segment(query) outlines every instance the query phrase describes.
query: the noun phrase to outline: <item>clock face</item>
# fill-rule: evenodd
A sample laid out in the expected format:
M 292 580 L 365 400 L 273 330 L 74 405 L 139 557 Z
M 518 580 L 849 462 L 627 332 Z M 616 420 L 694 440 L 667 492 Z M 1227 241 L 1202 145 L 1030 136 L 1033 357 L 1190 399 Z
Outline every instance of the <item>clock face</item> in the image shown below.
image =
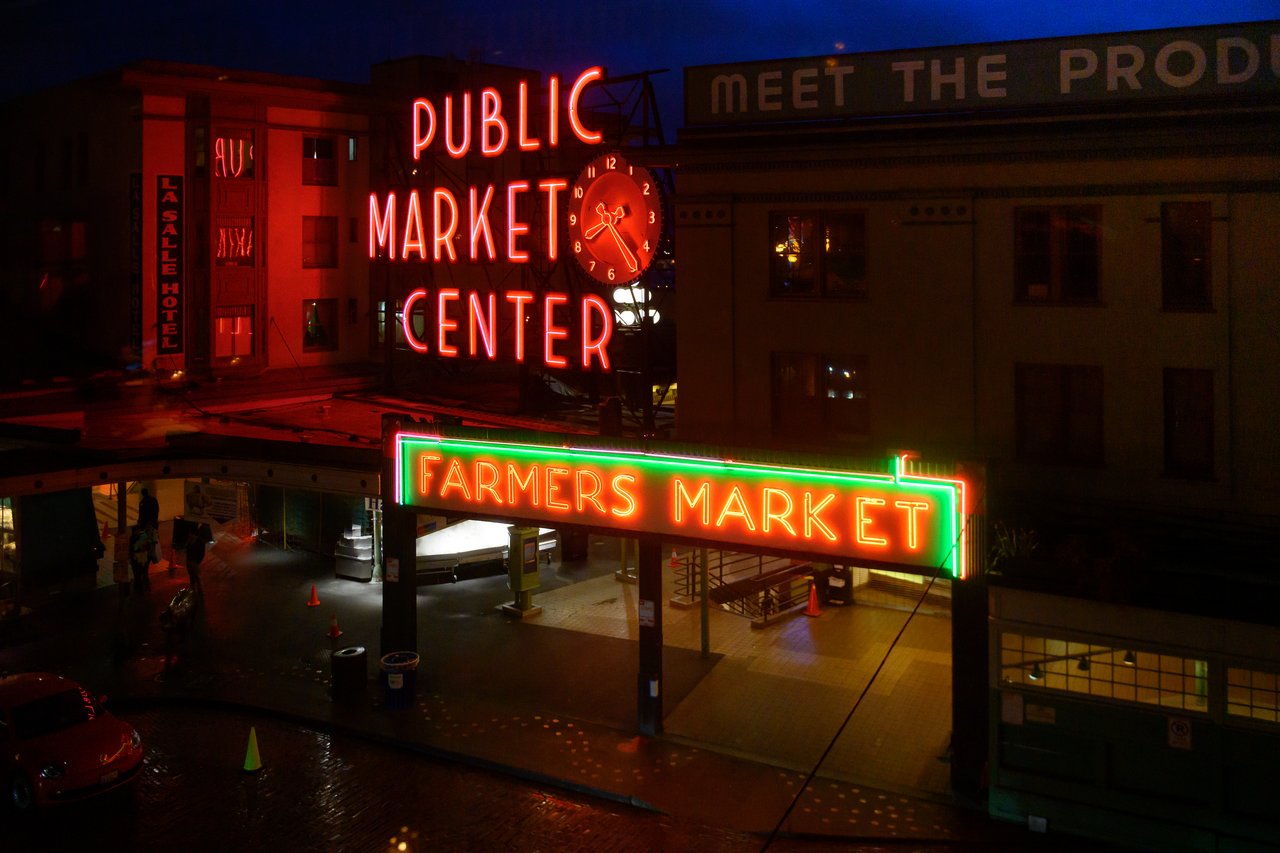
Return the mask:
M 619 154 L 605 154 L 589 163 L 573 184 L 568 205 L 568 229 L 571 251 L 588 275 L 602 283 L 619 284 L 634 281 L 648 268 L 657 249 L 662 227 L 661 201 L 657 182 L 645 168 L 627 163 Z

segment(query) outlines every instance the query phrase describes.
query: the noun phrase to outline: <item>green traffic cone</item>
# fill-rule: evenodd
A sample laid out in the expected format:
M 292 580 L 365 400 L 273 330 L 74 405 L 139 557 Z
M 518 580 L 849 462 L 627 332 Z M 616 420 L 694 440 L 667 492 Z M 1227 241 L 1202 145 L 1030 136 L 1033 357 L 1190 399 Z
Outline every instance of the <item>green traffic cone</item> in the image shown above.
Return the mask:
M 243 769 L 246 772 L 256 772 L 262 768 L 262 763 L 260 759 L 255 727 L 251 727 Z

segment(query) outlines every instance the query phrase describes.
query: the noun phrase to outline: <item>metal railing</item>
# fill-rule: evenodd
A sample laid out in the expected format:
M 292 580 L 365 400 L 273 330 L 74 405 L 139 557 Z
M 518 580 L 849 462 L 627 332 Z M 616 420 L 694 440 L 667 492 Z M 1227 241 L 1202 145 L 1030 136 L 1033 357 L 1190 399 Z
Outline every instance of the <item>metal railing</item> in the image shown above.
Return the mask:
M 669 569 L 673 575 L 673 592 L 668 602 L 675 607 L 693 607 L 702 597 L 700 560 L 705 553 L 708 601 L 720 609 L 749 619 L 758 626 L 763 626 L 807 604 L 812 567 L 810 563 L 787 558 L 707 549 L 680 553 L 673 548 Z

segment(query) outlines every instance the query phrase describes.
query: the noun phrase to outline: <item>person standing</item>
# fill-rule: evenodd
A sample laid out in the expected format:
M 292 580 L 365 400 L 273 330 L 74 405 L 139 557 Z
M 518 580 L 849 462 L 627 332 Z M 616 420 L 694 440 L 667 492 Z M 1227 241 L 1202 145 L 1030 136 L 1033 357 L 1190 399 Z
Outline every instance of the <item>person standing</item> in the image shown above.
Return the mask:
M 185 547 L 186 567 L 192 591 L 197 598 L 202 598 L 202 587 L 200 579 L 200 567 L 204 558 L 210 532 L 207 525 L 193 524 L 189 529 Z
M 155 535 L 154 530 L 140 523 L 133 526 L 131 533 L 129 552 L 129 561 L 133 576 L 133 589 L 140 594 L 145 594 L 150 589 L 149 576 L 152 553 L 152 542 Z
M 138 515 L 138 523 L 144 527 L 157 530 L 159 519 L 159 508 L 158 499 L 151 495 L 147 487 L 143 487 L 140 492 L 140 496 Z

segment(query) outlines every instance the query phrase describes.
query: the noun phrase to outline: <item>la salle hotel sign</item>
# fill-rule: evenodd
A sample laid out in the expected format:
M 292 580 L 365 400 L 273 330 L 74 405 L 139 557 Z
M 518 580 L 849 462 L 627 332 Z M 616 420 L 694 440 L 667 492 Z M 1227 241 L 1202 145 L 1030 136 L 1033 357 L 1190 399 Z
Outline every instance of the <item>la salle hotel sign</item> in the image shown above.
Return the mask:
M 440 435 L 401 431 L 394 436 L 395 502 L 403 506 L 557 526 L 567 524 L 809 556 L 838 563 L 859 561 L 910 566 L 963 578 L 966 573 L 967 484 L 964 479 L 909 474 L 907 460 L 898 457 L 888 473 L 747 462 L 652 449 L 586 446 L 566 437 L 542 435 L 536 440 L 491 431 L 456 429 Z
M 460 187 L 439 185 L 426 190 L 412 189 L 369 194 L 368 257 L 403 264 L 527 264 L 532 260 L 559 261 L 562 224 L 570 183 L 567 177 L 554 176 Z M 407 344 L 417 352 L 452 358 L 531 360 L 549 367 L 611 370 L 607 348 L 613 331 L 613 313 L 606 300 L 592 293 L 576 296 L 560 291 L 469 289 L 444 286 L 431 293 L 426 287 L 413 290 L 404 302 L 401 326 Z M 506 102 L 496 87 L 445 94 L 442 99 L 415 98 L 410 105 L 412 161 L 432 155 L 453 160 L 498 158 L 511 151 L 529 154 L 556 148 L 570 138 L 585 146 L 601 145 L 604 134 L 585 125 L 581 104 L 584 92 L 605 75 L 600 67 L 591 67 L 566 86 L 555 76 L 550 77 L 545 106 L 539 106 L 540 93 L 522 79 L 515 88 L 515 103 Z M 421 334 L 412 322 L 416 310 L 426 316 L 427 332 Z M 507 340 L 499 340 L 500 328 L 512 330 Z M 499 323 L 500 311 L 510 322 Z

